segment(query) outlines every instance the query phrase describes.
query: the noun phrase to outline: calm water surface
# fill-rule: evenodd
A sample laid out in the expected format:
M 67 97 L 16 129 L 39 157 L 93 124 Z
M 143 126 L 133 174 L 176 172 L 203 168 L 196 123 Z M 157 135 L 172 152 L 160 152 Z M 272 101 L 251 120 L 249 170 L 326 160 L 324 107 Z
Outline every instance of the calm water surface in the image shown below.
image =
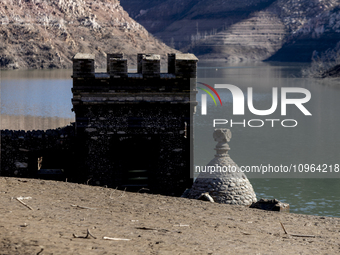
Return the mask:
M 72 87 L 71 70 L 17 70 L 13 71 L 0 71 L 1 99 L 1 129 L 19 129 L 24 130 L 41 129 L 45 130 L 50 128 L 54 128 L 66 125 L 74 121 L 74 113 L 71 111 L 72 107 L 71 100 L 72 94 L 71 89 Z
M 281 116 L 280 107 L 280 98 L 277 111 L 269 116 L 257 116 L 246 110 L 244 116 L 232 116 L 232 96 L 228 90 L 217 89 L 224 106 L 217 105 L 208 97 L 207 116 L 202 116 L 200 110 L 200 100 L 202 92 L 200 89 L 197 98 L 199 102 L 195 119 L 195 165 L 206 165 L 214 156 L 214 148 L 216 143 L 211 136 L 214 130 L 213 119 L 224 119 L 242 122 L 242 120 L 259 119 L 294 119 L 298 121 L 298 125 L 293 128 L 287 128 L 277 125 L 273 126 L 266 124 L 259 129 L 241 125 L 219 125 L 220 128 L 229 128 L 232 132 L 230 156 L 239 166 L 252 166 L 269 165 L 274 166 L 289 165 L 321 164 L 333 167 L 340 162 L 340 132 L 340 101 L 340 80 L 330 80 L 322 81 L 313 79 L 301 78 L 300 72 L 303 66 L 296 64 L 287 64 L 263 63 L 255 65 L 222 66 L 201 65 L 198 74 L 198 81 L 204 82 L 211 85 L 218 84 L 232 84 L 238 86 L 243 92 L 247 100 L 247 87 L 253 87 L 255 109 L 270 109 L 272 102 L 272 87 L 278 87 L 279 91 L 281 87 L 298 87 L 308 89 L 311 93 L 311 100 L 304 105 L 311 112 L 313 116 L 306 116 L 293 105 L 287 106 L 287 116 Z M 309 214 L 340 217 L 340 173 L 315 173 L 301 174 L 297 173 L 283 174 L 274 173 L 269 175 L 253 174 L 247 174 L 250 179 L 258 198 L 275 198 L 290 204 L 291 212 Z
M 269 116 L 256 116 L 246 110 L 245 116 L 232 116 L 232 95 L 226 90 L 218 90 L 224 106 L 215 106 L 213 101 L 208 98 L 208 115 L 202 117 L 200 110 L 201 90 L 196 98 L 199 102 L 195 119 L 195 165 L 206 165 L 214 156 L 214 148 L 216 144 L 212 137 L 214 129 L 211 122 L 214 118 L 238 121 L 253 119 L 295 119 L 299 122 L 296 128 L 285 128 L 280 125 L 272 127 L 268 125 L 258 128 L 224 125 L 218 127 L 231 129 L 233 136 L 230 143 L 232 159 L 240 166 L 278 165 L 303 164 L 325 164 L 329 165 L 340 164 L 339 154 L 340 134 L 340 120 L 338 116 L 340 112 L 340 86 L 336 80 L 320 81 L 300 77 L 301 64 L 274 64 L 270 63 L 231 65 L 204 63 L 200 63 L 198 71 L 198 81 L 213 85 L 217 83 L 232 84 L 240 87 L 246 96 L 247 87 L 253 87 L 254 93 L 254 107 L 258 109 L 269 109 L 272 101 L 272 87 L 302 87 L 307 89 L 311 92 L 312 98 L 305 106 L 311 112 L 313 116 L 305 116 L 294 106 L 287 106 L 287 116 L 280 116 L 280 99 L 278 110 Z M 74 120 L 74 114 L 71 110 L 72 83 L 70 70 L 39 71 L 1 71 L 1 128 L 18 129 L 46 129 L 65 125 Z M 248 174 L 258 197 L 276 198 L 291 205 L 291 212 L 327 216 L 340 217 L 340 173 L 321 175 L 315 173 L 306 175 L 268 175 Z

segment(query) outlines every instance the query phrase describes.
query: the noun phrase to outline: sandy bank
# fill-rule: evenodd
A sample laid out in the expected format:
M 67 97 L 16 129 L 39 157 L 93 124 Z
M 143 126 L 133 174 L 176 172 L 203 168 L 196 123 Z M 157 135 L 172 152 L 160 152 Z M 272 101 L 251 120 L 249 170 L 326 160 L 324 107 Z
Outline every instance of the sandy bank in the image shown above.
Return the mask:
M 340 219 L 336 218 L 269 212 L 237 206 L 232 206 L 187 199 L 137 193 L 131 193 L 112 189 L 61 182 L 0 177 L 0 254 L 237 254 L 338 254 L 340 250 Z M 289 233 L 307 235 L 315 235 L 315 237 L 296 237 L 285 234 L 280 226 L 281 221 Z M 23 201 L 33 209 L 32 211 L 14 198 L 19 197 L 33 197 Z M 103 240 L 103 236 L 117 238 L 130 239 L 130 241 L 119 241 Z M 88 229 L 96 238 L 76 238 L 72 235 L 85 236 Z

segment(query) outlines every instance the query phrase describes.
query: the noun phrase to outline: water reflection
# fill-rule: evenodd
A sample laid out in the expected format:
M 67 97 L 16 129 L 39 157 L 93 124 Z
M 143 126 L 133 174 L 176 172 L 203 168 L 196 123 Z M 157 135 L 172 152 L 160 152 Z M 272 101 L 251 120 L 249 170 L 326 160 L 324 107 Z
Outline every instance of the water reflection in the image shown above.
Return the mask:
M 56 118 L 56 119 L 65 118 L 67 122 L 74 117 L 74 113 L 71 111 L 72 107 L 71 101 L 72 95 L 71 89 L 72 87 L 71 70 L 17 70 L 13 71 L 1 71 L 1 115 L 14 116 L 26 116 L 39 117 L 41 120 L 32 120 L 31 123 L 36 122 L 45 123 L 42 128 L 46 128 L 46 125 L 47 119 Z M 6 124 L 6 128 L 10 128 L 9 119 L 4 116 L 2 117 L 6 119 L 2 122 L 2 126 Z M 18 127 L 18 118 L 13 118 L 14 121 L 13 126 Z M 42 121 L 44 118 L 46 121 Z M 25 124 L 19 124 L 22 126 Z
M 335 179 L 250 179 L 251 182 L 255 190 L 258 199 L 263 198 L 273 199 L 275 198 L 290 204 L 290 212 L 297 213 L 335 217 L 340 217 L 340 197 L 337 195 L 340 194 L 340 189 L 339 180 Z
M 337 80 L 322 80 L 301 78 L 301 65 L 294 64 L 260 63 L 254 66 L 249 64 L 216 66 L 210 62 L 206 67 L 201 63 L 198 74 L 198 81 L 210 84 L 232 84 L 240 87 L 246 97 L 247 87 L 252 87 L 255 94 L 254 107 L 258 109 L 269 109 L 272 103 L 272 87 L 300 87 L 308 89 L 313 97 L 305 106 L 311 112 L 312 116 L 304 116 L 296 107 L 287 106 L 287 116 L 281 116 L 280 103 L 277 111 L 266 118 L 273 119 L 295 119 L 299 122 L 296 128 L 285 128 L 280 125 L 273 127 L 269 125 L 259 128 L 244 127 L 240 125 L 227 125 L 217 126 L 217 128 L 230 128 L 233 136 L 230 143 L 232 159 L 240 166 L 257 166 L 270 164 L 274 166 L 296 164 L 325 164 L 329 165 L 340 164 L 339 157 L 340 136 L 337 134 L 340 129 L 340 120 L 338 116 L 340 109 L 340 87 Z M 324 175 L 315 173 L 304 176 L 289 175 L 290 180 L 275 173 L 268 180 L 266 176 L 247 174 L 250 179 L 258 198 L 275 198 L 291 204 L 291 212 L 309 214 L 340 217 L 340 187 L 339 183 L 340 173 L 333 173 L 325 179 Z M 241 123 L 243 119 L 266 119 L 261 116 L 257 116 L 246 110 L 245 116 L 233 116 L 232 111 L 232 100 L 230 92 L 219 89 L 218 92 L 222 98 L 223 106 L 215 106 L 213 101 L 208 99 L 208 115 L 202 116 L 200 112 L 200 99 L 203 92 L 199 91 L 197 98 L 199 102 L 195 119 L 195 165 L 204 166 L 213 158 L 215 153 L 213 149 L 216 143 L 212 138 L 214 119 L 233 119 Z
M 72 71 L 71 69 L 52 69 L 48 70 L 0 70 L 0 77 L 2 81 L 7 80 L 45 80 L 63 80 L 67 79 L 69 80 L 71 79 Z
M 324 86 L 319 84 L 317 80 L 301 78 L 290 78 L 291 74 L 299 74 L 301 67 L 293 66 L 275 66 L 262 64 L 253 68 L 246 66 L 239 68 L 211 68 L 205 69 L 201 67 L 198 80 L 212 85 L 217 83 L 233 84 L 241 88 L 245 95 L 247 87 L 252 87 L 257 96 L 253 106 L 258 109 L 269 109 L 272 103 L 271 91 L 272 87 L 299 87 L 308 89 L 312 93 L 312 98 L 305 106 L 311 112 L 313 116 L 306 116 L 294 106 L 287 105 L 287 116 L 281 116 L 280 107 L 273 114 L 264 117 L 255 115 L 246 110 L 244 116 L 232 116 L 232 107 L 231 94 L 226 90 L 218 90 L 224 106 L 215 106 L 212 100 L 208 101 L 208 115 L 202 116 L 200 112 L 200 99 L 203 92 L 199 91 L 197 98 L 199 102 L 195 119 L 195 145 L 196 165 L 205 165 L 213 158 L 215 142 L 212 138 L 214 119 L 229 119 L 229 124 L 216 126 L 220 128 L 230 128 L 233 135 L 230 143 L 231 149 L 230 153 L 234 161 L 240 165 L 249 166 L 258 166 L 262 164 L 280 165 L 301 164 L 339 164 L 338 156 L 339 152 L 340 136 L 336 135 L 340 129 L 340 119 L 336 117 L 340 111 L 338 100 L 340 96 L 340 89 L 336 86 Z M 272 128 L 270 123 L 260 128 L 252 128 L 248 126 L 238 125 L 230 126 L 230 118 L 240 123 L 245 119 L 295 119 L 299 122 L 296 128 L 284 128 L 279 124 Z M 340 178 L 339 174 L 330 177 Z M 317 175 L 307 177 L 312 178 Z

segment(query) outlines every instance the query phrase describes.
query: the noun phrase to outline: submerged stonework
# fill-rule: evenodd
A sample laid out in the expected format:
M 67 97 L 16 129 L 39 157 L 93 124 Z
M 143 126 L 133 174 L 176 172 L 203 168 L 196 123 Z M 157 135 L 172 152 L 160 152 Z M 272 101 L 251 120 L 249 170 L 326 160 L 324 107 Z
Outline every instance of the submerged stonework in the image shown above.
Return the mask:
M 192 157 L 189 149 L 193 144 L 193 116 L 196 106 L 196 88 L 197 58 L 191 54 L 168 54 L 168 73 L 160 72 L 160 56 L 153 54 L 137 54 L 138 70 L 134 73 L 129 73 L 126 59 L 122 53 L 107 54 L 107 72 L 95 73 L 94 54 L 78 54 L 73 57 L 73 95 L 72 102 L 76 121 L 70 127 L 44 131 L 17 131 L 5 130 L 1 131 L 1 163 L 0 176 L 32 177 L 64 180 L 136 191 L 142 190 L 151 193 L 180 196 L 184 190 L 191 187 L 190 169 Z
M 56 129 L 27 131 L 21 130 L 1 130 L 1 161 L 0 176 L 20 177 L 39 178 L 47 177 L 51 179 L 56 179 L 65 180 L 66 177 L 71 181 L 76 179 L 72 178 L 77 175 L 76 170 L 77 164 L 74 157 L 75 145 L 74 125 L 70 125 L 65 127 Z M 61 174 L 46 176 L 46 171 L 51 169 L 59 169 Z
M 238 166 L 229 156 L 228 151 L 230 148 L 227 142 L 229 142 L 231 138 L 231 132 L 227 129 L 215 129 L 213 136 L 218 143 L 215 148 L 216 152 L 215 158 L 209 162 L 206 169 L 209 169 L 209 166 L 214 167 L 216 171 L 212 172 L 205 171 L 200 173 L 193 185 L 188 196 L 189 198 L 198 199 L 202 193 L 208 192 L 215 202 L 219 203 L 243 205 L 250 206 L 252 203 L 257 201 L 255 193 L 251 184 L 245 174 L 241 172 Z M 222 171 L 217 171 L 218 168 Z
M 191 54 L 168 54 L 168 73 L 160 73 L 160 56 L 153 54 L 137 54 L 138 68 L 137 73 L 128 73 L 127 61 L 122 53 L 107 54 L 107 70 L 103 73 L 95 73 L 94 66 L 94 55 L 88 54 L 77 54 L 73 60 L 73 109 L 76 115 L 76 134 L 78 147 L 77 152 L 78 158 L 84 159 L 79 163 L 84 175 L 89 179 L 89 183 L 104 186 L 124 188 L 131 190 L 147 189 L 152 193 L 171 195 L 181 195 L 185 189 L 193 185 L 190 176 L 190 147 L 193 143 L 192 130 L 192 118 L 196 105 L 196 100 L 191 100 L 191 95 L 196 93 L 197 58 Z

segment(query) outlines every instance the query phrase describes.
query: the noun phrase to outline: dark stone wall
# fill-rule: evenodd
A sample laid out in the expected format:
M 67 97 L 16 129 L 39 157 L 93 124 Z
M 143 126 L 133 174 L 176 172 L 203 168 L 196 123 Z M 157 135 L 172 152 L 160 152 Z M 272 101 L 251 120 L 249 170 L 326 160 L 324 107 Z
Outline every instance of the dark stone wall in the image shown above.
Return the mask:
M 67 178 L 68 174 L 72 179 L 72 170 L 74 167 L 74 163 L 72 161 L 75 145 L 75 133 L 74 124 L 66 127 L 56 129 L 27 131 L 1 130 L 1 159 L 0 176 L 17 177 L 28 177 L 32 178 L 39 177 L 43 178 L 47 177 L 45 169 L 63 169 L 62 174 L 54 175 L 49 176 L 53 179 L 56 178 Z M 43 159 L 40 163 L 41 172 L 38 168 L 38 158 Z
M 78 152 L 84 155 L 84 164 L 82 169 L 86 170 L 86 175 L 90 179 L 89 183 L 103 186 L 116 187 L 133 191 L 137 191 L 142 188 L 147 188 L 151 193 L 155 193 L 180 196 L 186 188 L 191 187 L 192 183 L 190 176 L 190 138 L 187 131 L 191 129 L 190 118 L 190 106 L 176 105 L 156 103 L 155 104 L 142 103 L 138 104 L 105 106 L 81 106 L 83 114 L 81 118 L 90 120 L 86 128 L 78 128 L 78 137 L 84 137 L 81 141 L 83 150 Z

